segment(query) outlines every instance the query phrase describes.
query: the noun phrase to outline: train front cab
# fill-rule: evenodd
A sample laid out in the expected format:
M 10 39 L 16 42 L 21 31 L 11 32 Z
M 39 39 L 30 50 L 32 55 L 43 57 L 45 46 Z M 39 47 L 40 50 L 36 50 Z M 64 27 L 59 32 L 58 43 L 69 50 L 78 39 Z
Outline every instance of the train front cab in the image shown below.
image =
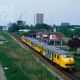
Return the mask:
M 54 62 L 60 66 L 66 69 L 70 69 L 74 68 L 74 59 L 72 55 L 70 54 L 62 54 L 64 55 L 55 53 L 54 56 Z
M 62 57 L 62 59 L 61 66 L 65 68 L 71 68 L 69 69 L 74 68 L 74 64 L 75 64 L 73 55 L 71 54 L 64 54 L 60 56 Z

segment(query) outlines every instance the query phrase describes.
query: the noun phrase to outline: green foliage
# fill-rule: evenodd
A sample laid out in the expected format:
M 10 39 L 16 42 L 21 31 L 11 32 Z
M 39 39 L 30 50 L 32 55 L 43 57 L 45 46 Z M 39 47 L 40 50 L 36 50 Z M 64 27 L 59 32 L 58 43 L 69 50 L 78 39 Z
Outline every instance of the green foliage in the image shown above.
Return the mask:
M 74 31 L 74 34 L 78 36 L 80 36 L 80 28 L 76 28 Z
M 28 76 L 23 74 L 23 73 L 16 65 L 10 57 L 6 55 L 6 52 L 0 50 L 0 61 L 3 67 L 8 67 L 8 70 L 5 70 L 5 75 L 6 73 L 7 80 L 23 80 L 21 79 L 25 80 L 28 79 L 29 80 Z
M 72 33 L 73 34 L 69 27 L 66 27 L 62 26 L 64 27 L 59 27 L 58 30 L 60 32 L 63 34 L 64 34 L 64 36 L 68 37 L 72 37 Z
M 12 32 L 17 32 L 19 29 L 19 25 L 18 27 L 16 23 L 13 23 L 8 30 Z
M 78 47 L 79 49 L 80 45 L 80 39 L 76 37 L 74 38 L 70 40 L 69 40 L 67 44 L 70 48 L 71 49 L 75 51 L 75 55 Z
M 75 69 L 80 71 L 80 51 L 79 54 L 74 55 L 75 63 Z
M 36 24 L 33 29 L 36 30 L 49 30 L 47 31 L 52 30 L 52 27 L 50 25 L 44 24 Z
M 17 34 L 21 37 L 23 35 L 27 35 L 29 33 L 25 32 L 21 31 L 22 32 L 17 32 Z
M 21 29 L 29 29 L 31 28 L 27 25 L 21 25 L 14 23 L 12 23 L 9 28 L 8 31 L 12 32 L 16 32 L 20 30 Z
M 10 23 L 10 28 L 8 30 L 12 32 L 16 32 L 21 29 L 30 29 L 30 30 L 35 32 L 39 30 L 52 30 L 52 27 L 50 25 L 44 24 L 36 24 L 35 26 L 31 25 L 32 26 L 26 25 L 21 24 L 13 23 L 11 25 Z

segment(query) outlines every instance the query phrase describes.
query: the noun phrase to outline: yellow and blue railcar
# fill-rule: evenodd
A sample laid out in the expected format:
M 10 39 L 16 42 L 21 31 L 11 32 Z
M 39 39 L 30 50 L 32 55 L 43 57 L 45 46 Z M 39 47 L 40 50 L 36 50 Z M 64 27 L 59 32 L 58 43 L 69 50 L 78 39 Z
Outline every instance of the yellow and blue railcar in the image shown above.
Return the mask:
M 52 47 L 48 45 L 45 43 L 44 43 L 32 38 L 24 36 L 22 36 L 22 41 L 24 42 L 35 50 L 40 53 L 47 58 L 53 62 L 54 62 L 60 66 L 64 68 L 70 68 L 68 69 L 74 68 L 74 64 L 75 64 L 73 55 L 70 53 L 66 51 L 59 49 L 61 48 Z

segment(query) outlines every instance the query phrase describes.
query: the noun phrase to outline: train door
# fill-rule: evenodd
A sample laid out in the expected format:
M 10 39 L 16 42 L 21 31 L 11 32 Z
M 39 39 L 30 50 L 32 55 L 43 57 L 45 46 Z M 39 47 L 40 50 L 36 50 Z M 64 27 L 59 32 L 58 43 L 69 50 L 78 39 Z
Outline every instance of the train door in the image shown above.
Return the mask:
M 45 56 L 46 54 L 46 48 L 42 47 L 42 55 Z
M 50 55 L 51 53 L 50 59 L 53 63 L 53 54 L 54 54 L 51 50 Z
M 60 65 L 60 56 L 61 55 L 57 54 L 57 64 Z
M 54 52 L 52 52 L 51 57 L 52 55 L 52 59 L 51 59 L 53 63 L 54 57 Z
M 54 53 L 54 62 L 59 65 L 60 63 L 60 55 L 56 53 Z

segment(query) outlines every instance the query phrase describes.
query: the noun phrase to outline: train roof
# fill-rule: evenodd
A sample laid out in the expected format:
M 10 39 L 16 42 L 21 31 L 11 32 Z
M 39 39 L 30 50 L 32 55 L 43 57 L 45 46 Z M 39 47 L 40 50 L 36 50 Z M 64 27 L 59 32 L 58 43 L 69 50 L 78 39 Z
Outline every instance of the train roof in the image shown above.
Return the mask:
M 59 54 L 69 54 L 69 52 L 62 50 L 59 48 L 53 47 L 55 46 L 50 46 L 47 44 L 36 39 L 30 37 L 26 37 L 26 36 L 24 37 L 36 44 L 38 44 L 44 47 L 45 48 L 50 50 Z

